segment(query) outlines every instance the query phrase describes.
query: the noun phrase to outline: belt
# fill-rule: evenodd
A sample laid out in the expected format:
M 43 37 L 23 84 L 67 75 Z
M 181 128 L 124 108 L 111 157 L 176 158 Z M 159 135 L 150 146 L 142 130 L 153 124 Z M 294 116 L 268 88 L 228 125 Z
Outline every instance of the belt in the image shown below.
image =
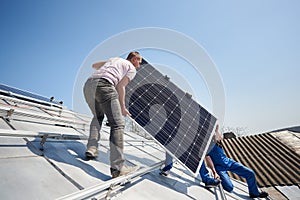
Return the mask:
M 104 78 L 89 78 L 89 80 L 92 80 L 99 81 L 113 85 L 110 81 Z
M 110 81 L 104 78 L 98 78 L 98 80 L 102 82 L 103 84 L 103 82 L 108 84 L 113 85 Z

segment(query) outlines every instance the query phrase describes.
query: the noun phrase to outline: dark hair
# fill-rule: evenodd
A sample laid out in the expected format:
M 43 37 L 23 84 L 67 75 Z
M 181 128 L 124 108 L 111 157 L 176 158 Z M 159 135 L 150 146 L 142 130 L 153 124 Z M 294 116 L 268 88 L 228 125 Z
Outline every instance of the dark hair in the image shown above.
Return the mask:
M 127 58 L 125 59 L 130 60 L 134 57 L 136 56 L 140 56 L 140 53 L 136 51 L 132 51 L 134 52 L 130 52 L 127 57 Z

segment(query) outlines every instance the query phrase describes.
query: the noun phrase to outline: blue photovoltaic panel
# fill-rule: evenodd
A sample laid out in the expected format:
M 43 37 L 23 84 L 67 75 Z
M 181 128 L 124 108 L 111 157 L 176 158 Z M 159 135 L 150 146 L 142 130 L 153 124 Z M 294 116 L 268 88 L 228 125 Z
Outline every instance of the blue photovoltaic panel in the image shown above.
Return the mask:
M 126 89 L 126 105 L 134 120 L 150 134 L 170 153 L 175 157 L 192 172 L 196 174 L 200 164 L 206 152 L 212 136 L 212 132 L 216 122 L 216 118 L 184 92 L 152 66 L 144 61 L 133 80 L 128 85 Z
M 51 105 L 50 102 L 53 104 L 60 104 L 59 102 L 55 101 L 50 101 L 50 98 L 49 98 L 39 95 L 29 92 L 12 87 L 2 84 L 0 84 L 0 92 L 2 95 L 9 96 L 13 96 L 16 98 L 33 102 L 49 106 Z M 38 101 L 34 100 L 36 99 L 40 101 Z

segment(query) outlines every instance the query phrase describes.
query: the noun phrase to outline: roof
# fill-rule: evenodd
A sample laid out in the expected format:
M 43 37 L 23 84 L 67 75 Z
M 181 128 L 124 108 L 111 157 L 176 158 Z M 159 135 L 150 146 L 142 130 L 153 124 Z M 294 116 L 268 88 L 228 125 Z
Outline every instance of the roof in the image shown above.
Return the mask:
M 222 143 L 227 156 L 241 163 L 255 171 L 258 185 L 262 188 L 268 188 L 273 187 L 278 189 L 282 188 L 282 195 L 284 192 L 285 188 L 293 188 L 292 192 L 298 194 L 298 199 L 300 196 L 300 191 L 299 187 L 300 183 L 300 153 L 299 155 L 300 140 L 299 133 L 295 133 L 290 131 L 281 131 L 279 132 L 268 133 L 232 138 L 223 140 Z M 230 176 L 238 180 L 243 180 L 239 177 L 230 173 Z
M 32 96 L 0 90 L 0 172 L 1 176 L 0 187 L 0 199 L 92 199 L 110 198 L 119 199 L 167 199 L 248 199 L 247 186 L 239 181 L 233 181 L 236 188 L 236 193 L 223 193 L 221 188 L 205 189 L 199 177 L 194 177 L 182 166 L 175 162 L 174 167 L 169 177 L 159 176 L 159 170 L 165 158 L 165 150 L 153 140 L 138 134 L 137 128 L 127 124 L 127 129 L 125 133 L 125 156 L 127 165 L 138 165 L 142 168 L 134 174 L 114 179 L 110 178 L 109 153 L 109 128 L 103 124 L 98 158 L 94 160 L 87 160 L 84 155 L 91 117 L 72 111 L 61 105 Z

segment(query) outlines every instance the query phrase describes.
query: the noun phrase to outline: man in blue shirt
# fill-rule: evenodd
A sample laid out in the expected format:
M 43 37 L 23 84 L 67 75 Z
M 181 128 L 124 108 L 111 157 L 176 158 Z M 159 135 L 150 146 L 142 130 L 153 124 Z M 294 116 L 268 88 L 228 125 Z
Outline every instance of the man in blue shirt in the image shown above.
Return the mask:
M 208 169 L 207 171 L 204 161 L 202 164 L 199 171 L 201 178 L 207 188 L 208 187 L 217 186 L 220 182 L 225 190 L 231 193 L 234 187 L 232 182 L 227 172 L 227 170 L 238 175 L 241 177 L 246 179 L 248 185 L 249 195 L 252 198 L 258 198 L 256 197 L 265 198 L 268 196 L 268 193 L 259 191 L 257 185 L 254 171 L 239 163 L 227 157 L 224 151 L 220 142 L 222 139 L 222 134 L 218 131 L 219 126 L 217 124 L 215 132 L 215 143 L 210 150 L 205 158 L 206 163 L 211 170 L 213 174 L 213 179 L 209 174 Z M 172 158 L 169 154 L 166 154 L 166 158 L 165 167 L 162 169 L 160 174 L 167 176 L 173 165 Z
M 215 137 L 216 143 L 212 148 L 207 155 L 207 159 L 211 159 L 211 163 L 213 164 L 209 166 L 213 172 L 214 178 L 219 178 L 221 179 L 221 183 L 223 187 L 226 191 L 230 192 L 232 191 L 234 187 L 230 178 L 227 172 L 228 171 L 229 171 L 238 175 L 241 177 L 246 179 L 248 186 L 249 194 L 251 198 L 258 198 L 256 197 L 264 198 L 268 196 L 268 193 L 264 192 L 259 192 L 257 185 L 254 171 L 245 166 L 240 163 L 236 162 L 235 160 L 231 159 L 226 156 L 224 151 L 220 142 L 223 136 L 219 133 L 218 128 L 218 124 L 216 127 L 215 133 Z

